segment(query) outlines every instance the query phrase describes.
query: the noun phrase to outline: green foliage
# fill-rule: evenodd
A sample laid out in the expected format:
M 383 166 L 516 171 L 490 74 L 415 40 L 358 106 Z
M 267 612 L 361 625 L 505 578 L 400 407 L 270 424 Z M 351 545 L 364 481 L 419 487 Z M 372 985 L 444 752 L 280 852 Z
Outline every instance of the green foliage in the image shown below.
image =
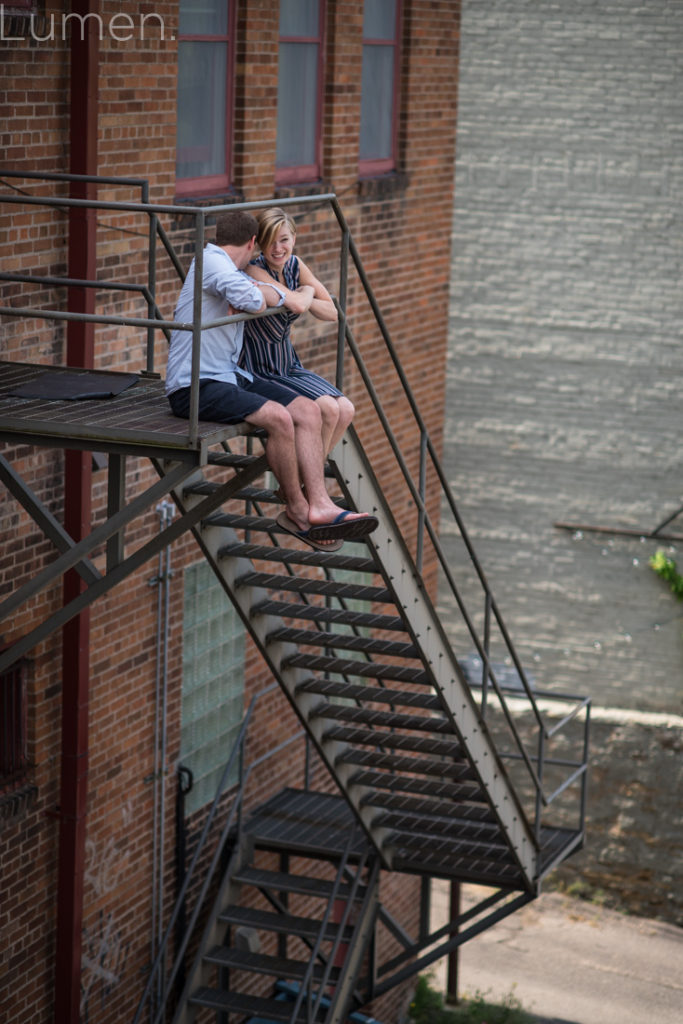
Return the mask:
M 410 1020 L 418 1024 L 531 1024 L 533 1018 L 523 1010 L 517 999 L 511 994 L 505 997 L 502 1003 L 493 1004 L 485 1000 L 481 993 L 477 992 L 473 998 L 465 1001 L 456 1007 L 445 1007 L 441 994 L 430 987 L 428 977 L 419 976 L 415 990 L 414 997 L 409 1009 Z
M 675 594 L 677 598 L 683 600 L 683 576 L 678 572 L 676 563 L 673 559 L 669 557 L 663 549 L 659 549 L 649 560 L 649 564 L 660 577 L 669 583 L 671 591 Z

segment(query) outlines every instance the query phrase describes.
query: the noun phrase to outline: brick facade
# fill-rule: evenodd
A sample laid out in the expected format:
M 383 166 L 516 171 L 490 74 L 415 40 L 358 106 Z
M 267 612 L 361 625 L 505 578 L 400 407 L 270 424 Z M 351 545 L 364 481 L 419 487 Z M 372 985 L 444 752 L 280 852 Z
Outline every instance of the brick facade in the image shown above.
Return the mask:
M 240 0 L 236 20 L 236 64 L 232 190 L 206 202 L 267 200 L 280 194 L 336 192 L 435 444 L 441 446 L 454 160 L 459 3 L 448 0 L 404 0 L 398 168 L 394 175 L 358 181 L 362 7 L 352 2 L 327 3 L 323 130 L 323 180 L 277 193 L 274 186 L 278 0 Z M 81 970 L 81 1020 L 106 1024 L 132 1019 L 150 957 L 155 691 L 158 646 L 158 592 L 150 582 L 157 565 L 149 563 L 91 607 L 87 830 Z M 37 791 L 16 816 L 4 816 L 0 835 L 1 891 L 0 1014 L 24 1024 L 46 1024 L 53 1019 L 61 731 L 61 636 L 58 631 L 29 653 L 26 675 L 29 773 L 25 781 Z M 137 5 L 135 37 L 124 41 L 105 31 L 99 45 L 98 173 L 148 179 L 151 202 L 174 203 L 178 4 L 170 1 Z M 50 173 L 69 170 L 69 43 L 59 35 L 63 5 L 47 1 L 44 19 L 35 19 L 35 35 L 47 36 L 54 17 L 55 37 L 42 42 L 31 37 L 27 20 L 12 20 L 0 43 L 0 141 L 6 169 Z M 202 558 L 191 536 L 173 544 L 169 605 L 167 753 L 165 766 L 167 903 L 173 898 L 175 768 L 180 740 L 182 660 L 183 568 Z M 0 263 L 11 270 L 51 275 L 67 273 L 67 216 L 62 210 L 0 205 Z M 417 473 L 419 441 L 358 285 L 351 283 L 348 310 L 352 327 L 411 469 Z M 140 215 L 97 211 L 98 281 L 143 282 L 147 270 L 147 224 Z M 0 495 L 0 586 L 6 595 L 54 557 L 52 547 L 8 493 Z M 5 317 L 0 322 L 1 359 L 59 364 L 65 361 L 64 324 Z M 356 373 L 350 369 L 347 390 L 358 406 L 357 426 L 410 543 L 415 529 L 415 511 L 403 495 L 395 463 L 375 438 L 374 415 Z M 299 218 L 299 249 L 334 294 L 339 290 L 339 230 L 329 211 L 321 206 Z M 7 449 L 2 452 L 58 519 L 64 515 L 63 454 L 59 449 Z M 144 368 L 145 331 L 101 325 L 96 330 L 95 367 L 138 372 Z M 279 690 L 263 701 L 250 753 L 256 755 L 300 726 Z M 249 799 L 256 803 L 281 785 L 302 785 L 302 748 L 296 744 L 275 763 L 267 762 L 254 780 Z M 323 324 L 302 325 L 295 337 L 303 361 L 328 377 L 334 374 L 335 337 Z M 396 918 L 415 933 L 417 882 L 386 876 L 382 882 L 382 898 Z M 22 635 L 61 600 L 61 586 L 54 586 L 23 606 L 0 635 L 3 646 Z M 0 284 L 2 304 L 58 307 L 66 301 L 64 288 Z M 146 316 L 140 296 L 104 289 L 98 290 L 98 312 Z M 160 248 L 156 298 L 164 315 L 171 316 L 178 288 L 176 274 Z M 270 683 L 269 673 L 253 647 L 247 647 L 245 701 Z M 153 482 L 156 474 L 144 460 L 127 459 L 126 487 L 129 498 Z M 126 532 L 127 554 L 159 530 L 159 519 L 152 509 Z M 19 188 L 36 195 L 67 195 L 67 186 L 9 178 L 2 191 Z M 167 219 L 165 226 L 186 264 L 192 254 L 189 225 Z M 398 1021 L 406 998 L 403 989 L 390 993 L 374 1010 L 381 1020 Z M 93 524 L 106 516 L 106 472 L 93 471 Z M 109 185 L 99 189 L 101 199 L 140 200 L 135 187 Z M 164 372 L 166 341 L 159 331 L 155 346 L 156 368 Z M 100 4 L 105 26 L 122 8 L 114 1 Z M 333 785 L 319 763 L 313 771 L 323 789 Z M 436 567 L 428 561 L 424 575 L 433 591 Z M 137 18 L 149 16 L 142 39 Z

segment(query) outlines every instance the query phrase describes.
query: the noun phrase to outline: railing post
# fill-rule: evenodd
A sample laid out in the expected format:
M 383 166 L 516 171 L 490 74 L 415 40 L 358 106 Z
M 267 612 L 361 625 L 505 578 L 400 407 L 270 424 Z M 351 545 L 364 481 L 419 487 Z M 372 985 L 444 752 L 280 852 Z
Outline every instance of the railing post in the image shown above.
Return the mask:
M 486 656 L 482 669 L 482 688 L 481 711 L 482 717 L 485 717 L 486 712 L 489 681 L 490 641 L 491 617 L 491 594 L 486 590 L 485 597 L 484 626 L 483 649 Z
M 204 239 L 204 216 L 202 211 L 197 211 L 195 222 L 194 290 L 193 299 L 192 359 L 189 423 L 189 438 L 191 445 L 195 445 L 198 438 L 198 417 L 200 357 L 202 314 L 203 257 Z
M 340 256 L 340 274 L 338 310 L 337 355 L 335 385 L 339 390 L 343 390 L 344 376 L 344 350 L 346 326 L 346 313 L 348 282 L 348 265 L 350 238 L 348 227 L 343 227 L 342 234 Z
M 543 727 L 539 727 L 539 732 L 538 751 L 537 776 L 538 782 L 536 791 L 535 808 L 535 818 L 534 827 L 536 840 L 540 843 L 543 799 L 543 775 L 545 751 L 545 731 Z
M 425 518 L 426 478 L 427 436 L 425 429 L 422 429 L 420 435 L 420 454 L 419 469 L 418 492 L 421 502 L 418 511 L 417 540 L 416 543 L 416 566 L 419 572 L 422 571 L 424 544 Z
M 156 243 L 158 220 L 156 213 L 151 213 L 149 217 L 148 250 L 148 288 L 149 296 L 147 301 L 148 309 L 148 319 L 155 319 L 156 309 Z M 147 332 L 146 372 L 149 376 L 154 374 L 154 355 L 155 329 L 149 325 Z M 149 184 L 146 180 L 142 185 L 141 193 L 142 203 L 149 204 Z

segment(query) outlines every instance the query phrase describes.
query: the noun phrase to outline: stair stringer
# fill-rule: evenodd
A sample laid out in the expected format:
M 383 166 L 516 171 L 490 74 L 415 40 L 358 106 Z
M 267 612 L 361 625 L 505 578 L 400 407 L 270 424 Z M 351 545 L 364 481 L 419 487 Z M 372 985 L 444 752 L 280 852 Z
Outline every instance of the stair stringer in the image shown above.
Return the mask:
M 184 987 L 171 1024 L 193 1024 L 197 1011 L 189 1004 L 189 997 L 196 987 L 208 984 L 208 970 L 203 958 L 206 951 L 221 942 L 224 930 L 218 919 L 219 914 L 225 905 L 239 900 L 241 887 L 233 881 L 233 876 L 243 864 L 248 861 L 252 851 L 250 843 L 242 838 L 233 850 L 203 931 L 194 961 L 187 974 Z
M 451 646 L 446 637 L 438 615 L 426 592 L 421 578 L 354 431 L 350 429 L 332 453 L 331 462 L 353 508 L 374 512 L 380 521 L 378 527 L 367 540 L 382 567 L 387 585 L 392 591 L 425 667 L 430 671 L 435 692 L 441 697 L 444 710 L 464 747 L 468 757 L 490 799 L 492 807 L 529 886 L 536 885 L 538 872 L 538 850 L 532 831 L 486 727 L 481 718 Z M 355 806 L 359 796 L 345 788 L 349 801 Z
M 251 586 L 237 586 L 236 579 L 255 568 L 252 561 L 243 557 L 220 558 L 218 552 L 226 545 L 239 539 L 237 534 L 231 527 L 203 522 L 192 530 L 198 544 L 272 673 L 313 741 L 320 756 L 343 793 L 349 798 L 347 778 L 352 772 L 351 766 L 338 764 L 338 758 L 347 748 L 347 744 L 336 740 L 323 739 L 324 724 L 321 720 L 309 719 L 309 713 L 317 701 L 313 694 L 296 694 L 296 686 L 311 675 L 299 667 L 280 668 L 285 658 L 299 651 L 294 643 L 266 640 L 269 635 L 282 621 L 271 615 L 252 616 L 251 610 L 256 603 L 269 597 L 268 591 L 263 588 Z M 360 824 L 376 851 L 383 866 L 391 869 L 385 848 L 391 831 L 372 824 L 373 812 L 371 808 L 361 806 L 362 797 L 371 793 L 370 787 L 356 784 L 353 788 L 354 799 L 349 802 Z M 172 492 L 174 500 L 181 511 L 186 512 L 202 499 L 200 495 L 184 492 Z M 185 483 L 188 490 L 205 481 L 203 474 L 199 472 Z

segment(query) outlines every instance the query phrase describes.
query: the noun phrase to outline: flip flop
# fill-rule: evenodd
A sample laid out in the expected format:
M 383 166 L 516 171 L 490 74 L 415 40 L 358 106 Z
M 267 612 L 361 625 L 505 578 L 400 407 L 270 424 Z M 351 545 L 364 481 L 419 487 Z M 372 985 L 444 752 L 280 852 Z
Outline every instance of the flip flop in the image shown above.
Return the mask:
M 343 539 L 332 538 L 334 543 L 320 543 L 315 539 L 310 536 L 310 530 L 300 530 L 294 522 L 289 518 L 285 512 L 281 512 L 276 518 L 276 521 L 282 530 L 291 534 L 308 545 L 317 550 L 328 552 L 333 552 L 339 550 L 343 544 Z
M 347 517 L 355 514 L 348 510 L 343 510 L 329 523 L 312 525 L 307 532 L 311 540 L 320 540 L 340 538 L 345 541 L 364 537 L 373 532 L 378 527 L 379 523 L 376 516 L 368 514 L 346 521 Z

